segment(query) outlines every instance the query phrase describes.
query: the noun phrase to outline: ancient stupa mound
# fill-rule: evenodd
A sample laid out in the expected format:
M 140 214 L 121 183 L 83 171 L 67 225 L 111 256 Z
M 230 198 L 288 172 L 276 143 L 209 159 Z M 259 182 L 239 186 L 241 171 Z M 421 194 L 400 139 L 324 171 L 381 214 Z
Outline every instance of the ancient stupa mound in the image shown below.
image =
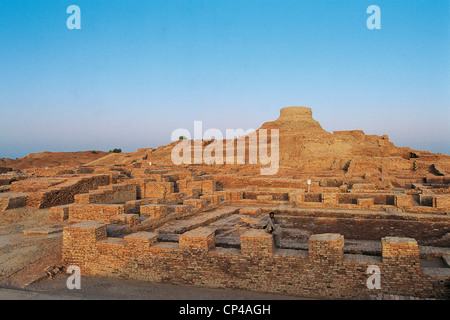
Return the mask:
M 269 122 L 264 123 L 261 129 L 277 129 L 285 131 L 291 131 L 314 132 L 321 131 L 325 132 L 321 126 L 320 123 L 313 119 L 312 114 L 311 108 L 303 107 L 287 107 L 281 109 L 279 118 L 275 121 Z
M 428 172 L 433 162 L 446 170 L 449 165 L 449 156 L 441 156 L 435 159 L 431 159 L 432 154 L 428 152 L 422 152 L 408 148 L 397 147 L 390 141 L 388 135 L 366 135 L 362 130 L 336 131 L 331 134 L 323 129 L 318 121 L 313 119 L 312 110 L 307 107 L 287 107 L 281 109 L 279 118 L 274 121 L 264 123 L 260 129 L 279 129 L 280 164 L 285 167 L 296 168 L 300 170 L 311 171 L 343 170 L 365 174 L 369 172 L 379 174 L 390 170 L 411 171 L 423 169 Z M 411 159 L 413 154 L 419 157 Z

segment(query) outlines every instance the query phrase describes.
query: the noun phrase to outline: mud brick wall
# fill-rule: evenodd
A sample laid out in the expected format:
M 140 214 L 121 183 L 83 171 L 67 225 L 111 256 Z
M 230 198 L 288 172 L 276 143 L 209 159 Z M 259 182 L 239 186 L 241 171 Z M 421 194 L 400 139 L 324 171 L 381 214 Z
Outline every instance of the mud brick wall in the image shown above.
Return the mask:
M 83 194 L 79 194 L 75 196 L 75 203 L 109 203 L 113 204 L 120 203 L 124 203 L 128 201 L 136 200 L 137 188 L 135 184 L 116 184 L 113 185 L 101 187 L 97 190 L 94 190 L 88 193 Z
M 443 176 L 439 177 L 426 177 L 425 179 L 426 183 L 433 184 L 444 184 L 448 183 L 448 178 L 447 178 Z
M 207 195 L 213 195 L 216 190 L 216 182 L 213 180 L 203 180 L 202 183 L 202 194 Z
M 431 195 L 424 195 L 421 194 L 419 195 L 420 199 L 420 205 L 423 206 L 427 206 L 432 207 L 433 205 L 433 196 Z
M 208 203 L 219 205 L 220 204 L 223 202 L 223 195 L 204 195 L 199 197 L 201 198 L 199 199 L 203 199 L 207 200 Z
M 123 182 L 125 183 L 136 184 L 137 189 L 136 190 L 136 195 L 137 199 L 141 199 L 145 197 L 146 191 L 146 184 L 152 181 L 148 178 L 136 178 L 134 179 L 129 179 Z
M 160 182 L 170 182 L 170 177 L 167 177 L 163 174 L 168 171 L 166 170 L 163 171 L 158 173 L 154 173 L 154 172 L 149 175 L 149 176 L 153 181 Z
M 103 186 L 98 189 L 93 193 L 100 192 L 106 197 L 101 201 L 104 203 L 124 203 L 128 201 L 137 200 L 137 186 L 134 184 L 113 184 L 115 185 Z
M 62 254 L 65 260 L 71 262 L 67 265 L 76 265 L 80 267 L 86 263 L 86 259 L 95 254 L 96 250 L 95 245 L 98 240 L 107 239 L 106 224 L 100 222 L 90 221 L 80 223 L 64 228 L 63 235 L 63 243 Z
M 249 182 L 249 178 L 230 175 L 215 175 L 214 177 L 218 184 L 225 189 L 230 189 L 243 188 L 247 187 L 247 186 Z
M 253 256 L 266 255 L 271 255 L 274 250 L 274 245 L 273 236 L 269 234 L 262 230 L 250 230 L 241 235 L 241 251 L 243 255 Z
M 189 211 L 190 207 L 189 205 L 169 205 L 168 207 L 168 211 L 170 212 L 181 213 L 185 213 Z
M 359 198 L 357 201 L 357 205 L 363 208 L 369 208 L 373 206 L 374 204 L 374 199 L 372 198 Z
M 58 167 L 54 167 L 46 169 L 47 168 L 40 168 L 26 169 L 22 171 L 29 173 L 33 173 L 35 177 L 54 177 L 59 175 L 68 174 L 74 174 L 76 173 L 76 169 L 75 167 L 67 166 L 60 166 Z
M 244 199 L 257 199 L 258 196 L 263 195 L 271 195 L 274 201 L 288 201 L 289 199 L 289 194 L 285 192 L 276 192 L 256 191 L 245 191 L 244 194 Z
M 207 201 L 204 199 L 186 199 L 188 200 L 184 200 L 183 203 L 185 205 L 189 205 L 193 207 L 194 208 L 198 209 L 202 209 L 206 208 L 207 204 Z
M 127 201 L 124 206 L 125 211 L 126 213 L 135 214 L 140 214 L 140 208 L 142 205 L 146 205 L 150 203 L 149 202 L 148 200 L 130 200 L 132 201 Z
M 258 217 L 262 215 L 263 213 L 261 208 L 242 208 L 240 209 L 239 210 L 239 214 L 246 215 L 253 217 Z
M 118 183 L 120 179 L 120 175 L 119 175 L 115 173 L 111 173 L 113 174 L 109 174 L 110 180 L 109 184 L 112 185 L 116 184 Z
M 336 206 L 338 203 L 338 194 L 334 193 L 322 193 L 321 197 L 322 203 L 326 206 Z
M 324 193 L 339 193 L 341 192 L 339 188 L 337 187 L 325 187 L 320 184 L 321 186 L 321 192 Z
M 149 198 L 145 200 L 149 204 L 165 204 L 167 203 L 166 199 L 156 198 Z
M 110 182 L 111 177 L 108 175 L 96 175 L 94 176 L 74 178 L 64 183 L 56 185 L 56 186 L 50 189 L 30 194 L 27 198 L 27 206 L 38 208 L 44 208 L 68 204 L 75 202 L 75 196 L 80 193 L 89 192 L 89 190 L 97 189 L 98 187 L 108 185 Z
M 431 292 L 442 289 L 443 285 L 438 283 L 439 276 L 435 276 L 435 281 L 428 281 L 423 274 L 420 265 L 419 251 L 417 241 L 411 238 L 391 237 L 382 238 L 382 247 L 383 265 L 381 269 L 381 274 L 385 277 L 390 279 L 390 282 L 382 281 L 381 285 L 388 291 L 398 295 L 412 295 L 412 293 L 418 296 L 424 296 L 427 292 Z M 449 285 L 449 278 L 447 275 L 447 286 Z M 441 279 L 446 279 L 444 275 Z M 446 299 L 450 298 L 449 294 Z
M 287 179 L 279 178 L 253 178 L 248 181 L 247 187 L 254 187 L 264 189 L 277 189 L 282 188 L 295 190 L 293 189 L 303 189 L 307 190 L 308 188 L 306 180 Z M 318 182 L 313 182 L 310 187 L 310 192 L 315 192 L 319 191 L 320 187 Z
M 137 214 L 117 214 L 119 215 L 112 216 L 109 221 L 112 224 L 122 224 L 134 225 L 132 226 L 139 224 L 139 215 Z
M 445 209 L 450 210 L 450 194 L 449 196 L 439 195 L 440 196 L 435 196 L 433 199 L 433 207 L 437 208 L 441 208 Z
M 317 261 L 333 263 L 337 262 L 343 258 L 344 250 L 344 236 L 339 234 L 327 233 L 325 234 L 315 234 L 310 237 L 309 242 L 309 255 L 313 260 Z
M 322 194 L 320 193 L 315 193 L 309 192 L 311 193 L 305 193 L 305 202 L 316 202 L 321 203 L 322 201 Z
M 177 180 L 175 189 L 179 192 L 185 194 L 187 197 L 192 198 L 198 198 L 202 193 L 201 185 L 202 185 L 201 181 L 196 181 L 195 183 L 191 183 L 191 181 L 185 180 Z
M 307 184 L 305 179 L 294 179 L 272 178 L 253 178 L 243 177 L 231 175 L 222 175 L 214 175 L 214 180 L 221 186 L 225 189 L 259 188 L 264 189 L 276 188 L 295 189 L 307 189 Z M 318 182 L 313 181 L 310 187 L 310 192 L 316 192 L 320 191 L 320 187 Z
M 271 236 L 259 230 L 250 231 L 241 236 L 241 249 L 214 247 L 212 239 L 213 231 L 192 230 L 180 236 L 180 243 L 155 242 L 155 235 L 151 233 L 133 234 L 122 239 L 116 238 L 106 238 L 106 225 L 96 224 L 91 222 L 64 228 L 63 237 L 63 260 L 66 265 L 78 265 L 81 269 L 82 274 L 123 278 L 130 278 L 146 281 L 219 288 L 228 288 L 280 293 L 311 297 L 342 298 L 358 298 L 367 299 L 376 293 L 409 295 L 425 298 L 448 298 L 450 274 L 426 274 L 415 265 L 408 267 L 411 262 L 416 263 L 417 252 L 413 247 L 400 245 L 404 241 L 397 238 L 384 238 L 382 258 L 342 253 L 344 239 L 339 234 L 312 235 L 309 252 L 298 250 L 273 250 Z M 377 265 L 381 271 L 381 289 L 368 289 L 366 283 L 368 278 L 367 267 Z M 438 283 L 438 279 L 444 279 L 444 286 Z
M 197 199 L 200 197 L 201 193 L 201 189 L 186 189 L 184 192 L 184 193 L 188 198 Z
M 203 183 L 202 180 L 188 180 L 187 184 L 187 188 L 192 189 L 200 189 L 201 191 Z
M 162 175 L 162 181 L 171 182 L 177 182 L 175 181 L 179 180 L 179 176 L 178 173 L 167 173 Z
M 65 205 L 61 206 L 51 207 L 49 211 L 49 216 L 48 220 L 51 222 L 61 222 L 68 219 L 69 215 L 69 205 Z
M 351 192 L 356 191 L 356 192 L 360 192 L 364 190 L 367 190 L 371 191 L 372 190 L 376 190 L 376 186 L 373 184 L 368 184 L 354 183 L 352 187 Z
M 125 213 L 124 205 L 110 204 L 70 204 L 69 207 L 69 221 L 73 222 L 86 221 L 92 221 L 109 222 L 111 217 Z
M 231 201 L 238 201 L 243 199 L 244 191 L 231 191 L 230 194 Z
M 2 212 L 8 209 L 12 209 L 16 208 L 23 207 L 26 205 L 28 194 L 11 194 L 7 193 L 0 196 L 0 212 Z
M 218 195 L 224 196 L 223 197 L 223 201 L 231 201 L 231 192 L 229 191 L 217 191 L 213 194 Z
M 167 195 L 167 194 L 175 192 L 174 191 L 174 182 L 150 182 L 145 184 L 145 193 L 143 193 L 143 198 L 160 198 L 165 199 Z
M 47 189 L 67 181 L 67 178 L 31 178 L 29 179 L 12 182 L 11 186 L 11 192 L 20 193 L 29 193 Z
M 137 253 L 138 253 L 147 249 L 152 245 L 156 243 L 158 235 L 156 233 L 150 232 L 138 232 L 126 236 L 125 235 L 124 240 L 127 246 L 134 249 L 133 251 Z
M 274 195 L 257 195 L 256 200 L 258 200 L 258 202 L 260 202 L 264 203 L 274 201 L 273 196 Z
M 395 195 L 391 195 L 374 193 L 365 193 L 361 194 L 353 193 L 339 193 L 338 195 L 339 203 L 342 204 L 357 204 L 358 199 L 363 198 L 373 198 L 374 200 L 374 204 L 377 205 L 395 205 Z
M 305 201 L 305 191 L 303 190 L 300 191 L 291 193 L 289 193 L 289 202 L 294 204 L 295 205 L 299 205 L 304 203 Z
M 102 166 L 100 167 L 93 167 L 95 175 L 96 174 L 112 174 L 116 175 L 120 174 L 124 174 L 123 168 L 119 168 L 112 166 L 113 167 Z
M 176 181 L 175 186 L 175 187 L 178 191 L 179 192 L 184 192 L 188 189 L 187 184 L 188 186 L 188 180 L 184 179 L 182 180 L 180 180 Z
M 204 179 L 202 180 L 192 181 L 180 180 L 177 182 L 179 189 L 180 192 L 185 192 L 190 189 L 196 189 L 201 190 L 201 194 L 204 195 L 211 195 L 215 193 L 216 189 L 216 181 L 214 180 L 208 179 Z
M 183 193 L 170 193 L 166 195 L 166 197 L 168 200 L 172 200 L 172 202 L 178 203 L 182 203 L 183 199 L 185 198 L 185 194 Z
M 147 168 L 135 168 L 131 170 L 131 174 L 133 178 L 148 178 L 151 171 Z
M 395 206 L 399 208 L 409 208 L 413 206 L 412 196 L 404 194 L 405 195 L 395 195 L 394 200 L 395 198 Z
M 417 208 L 422 208 L 426 209 L 426 214 L 408 213 L 402 213 L 398 212 L 394 214 L 378 210 L 352 210 L 340 207 L 339 208 L 309 207 L 298 208 L 294 207 L 283 206 L 282 208 L 270 207 L 263 208 L 263 211 L 268 212 L 275 210 L 281 215 L 294 216 L 326 217 L 335 218 L 365 219 L 390 220 L 418 221 L 419 222 L 441 222 L 450 223 L 450 218 L 445 215 L 429 215 L 428 212 L 435 212 L 434 208 L 420 207 L 414 207 Z M 352 205 L 352 209 L 356 208 Z
M 349 239 L 368 240 L 380 240 L 382 237 L 399 235 L 414 238 L 420 241 L 439 238 L 450 232 L 450 223 L 441 221 L 413 221 L 409 220 L 381 219 L 348 218 L 326 217 L 296 216 L 288 216 L 281 214 L 276 216 L 276 221 L 284 228 L 292 228 L 305 229 L 315 233 L 335 233 L 339 232 Z
M 179 237 L 179 245 L 180 249 L 187 251 L 195 250 L 196 251 L 202 251 L 206 252 L 215 247 L 215 231 L 207 227 L 202 227 L 186 232 Z
M 146 217 L 158 219 L 161 219 L 166 217 L 168 212 L 168 207 L 167 205 L 159 204 L 150 204 L 148 205 L 144 205 L 140 207 L 140 211 L 141 217 Z
M 81 166 L 77 168 L 76 171 L 79 174 L 93 174 L 94 172 L 94 168 L 92 167 L 85 167 Z

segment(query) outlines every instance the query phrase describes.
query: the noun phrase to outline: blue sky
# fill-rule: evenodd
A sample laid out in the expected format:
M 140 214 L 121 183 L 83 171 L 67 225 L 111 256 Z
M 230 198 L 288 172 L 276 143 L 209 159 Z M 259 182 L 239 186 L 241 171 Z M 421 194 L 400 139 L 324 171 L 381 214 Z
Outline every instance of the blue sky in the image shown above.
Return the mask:
M 171 132 L 179 127 L 193 130 L 193 120 L 203 120 L 203 129 L 255 128 L 278 117 L 280 108 L 290 106 L 307 106 L 312 108 L 314 117 L 327 131 L 361 129 L 368 134 L 388 134 L 395 145 L 450 154 L 450 4 L 448 0 L 370 0 L 294 0 L 141 0 L 104 1 L 64 0 L 1 0 L 0 9 L 0 157 L 22 157 L 32 152 L 51 151 L 107 150 L 117 148 L 128 151 L 170 143 Z M 367 7 L 374 4 L 381 8 L 381 30 L 370 30 L 366 27 Z M 73 4 L 81 8 L 81 30 L 68 30 L 66 7 Z

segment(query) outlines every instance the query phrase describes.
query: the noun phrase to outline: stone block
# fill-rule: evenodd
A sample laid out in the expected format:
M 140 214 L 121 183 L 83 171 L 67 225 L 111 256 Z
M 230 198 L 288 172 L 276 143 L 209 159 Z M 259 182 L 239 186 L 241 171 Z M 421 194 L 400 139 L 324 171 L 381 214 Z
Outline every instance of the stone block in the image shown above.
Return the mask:
M 166 218 L 168 210 L 168 206 L 167 205 L 157 204 L 148 204 L 150 205 L 145 205 L 140 207 L 140 211 L 141 217 L 146 217 L 156 219 Z
M 273 236 L 267 233 L 263 230 L 256 229 L 254 230 L 250 230 L 246 232 L 240 236 L 241 246 L 241 251 L 243 255 L 252 256 L 269 255 L 273 254 L 274 247 L 274 243 Z
M 202 227 L 183 233 L 179 238 L 179 245 L 180 249 L 187 251 L 194 250 L 206 252 L 214 248 L 215 248 L 215 232 L 213 229 L 206 227 Z

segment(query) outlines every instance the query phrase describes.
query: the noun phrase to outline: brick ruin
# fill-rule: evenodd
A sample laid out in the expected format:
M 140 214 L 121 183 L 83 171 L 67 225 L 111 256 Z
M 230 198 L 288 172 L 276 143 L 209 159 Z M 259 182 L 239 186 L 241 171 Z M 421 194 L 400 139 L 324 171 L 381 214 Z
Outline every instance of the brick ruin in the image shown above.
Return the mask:
M 259 175 L 261 164 L 225 165 L 194 164 L 175 166 L 168 161 L 173 144 L 155 149 L 142 149 L 130 154 L 111 154 L 85 165 L 70 169 L 57 167 L 31 173 L 10 171 L 2 175 L 0 181 L 9 179 L 0 195 L 0 214 L 7 214 L 9 209 L 24 206 L 49 209 L 49 223 L 63 227 L 63 262 L 65 266 L 78 265 L 83 274 L 219 288 L 245 289 L 311 297 L 365 299 L 375 296 L 392 295 L 445 299 L 450 298 L 450 180 L 447 174 L 450 162 L 447 157 L 394 146 L 386 136 L 376 137 L 353 131 L 328 134 L 309 118 L 307 110 L 301 109 L 298 116 L 289 109 L 290 122 L 284 114 L 276 121 L 264 124 L 262 128 L 281 128 L 280 142 L 284 136 L 289 142 L 302 133 L 306 148 L 319 148 L 326 141 L 345 144 L 355 140 L 363 146 L 337 158 L 328 152 L 323 157 L 316 153 L 314 170 L 309 153 L 307 157 L 287 148 L 289 143 L 280 143 L 282 164 L 275 176 Z M 275 246 L 273 237 L 262 228 L 270 212 L 275 212 L 275 220 L 282 228 L 279 246 Z M 381 289 L 368 289 L 368 266 L 378 266 L 381 277 Z M 318 138 L 306 134 L 302 128 Z M 294 161 L 297 154 L 300 160 Z

